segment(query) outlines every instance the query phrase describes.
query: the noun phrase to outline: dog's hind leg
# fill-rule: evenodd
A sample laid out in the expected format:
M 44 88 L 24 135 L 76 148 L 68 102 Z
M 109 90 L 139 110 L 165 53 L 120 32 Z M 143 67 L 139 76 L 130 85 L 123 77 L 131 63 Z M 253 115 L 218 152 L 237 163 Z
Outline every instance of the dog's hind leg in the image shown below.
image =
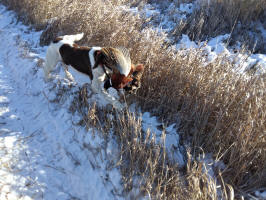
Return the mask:
M 61 58 L 57 49 L 58 49 L 57 45 L 52 43 L 48 48 L 46 54 L 45 63 L 43 68 L 45 76 L 45 80 L 47 81 L 50 77 L 50 72 L 55 68 L 57 64 L 61 59 Z
M 74 82 L 74 79 L 72 75 L 68 70 L 68 66 L 64 64 L 62 65 L 64 65 L 64 69 L 66 76 L 66 77 L 69 81 Z

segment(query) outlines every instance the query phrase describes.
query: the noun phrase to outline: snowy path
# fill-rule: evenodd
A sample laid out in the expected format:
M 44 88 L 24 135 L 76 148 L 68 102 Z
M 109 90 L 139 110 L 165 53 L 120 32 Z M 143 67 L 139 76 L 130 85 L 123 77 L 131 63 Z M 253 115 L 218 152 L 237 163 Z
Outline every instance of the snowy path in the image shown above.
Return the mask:
M 92 136 L 91 131 L 88 132 L 81 128 L 72 125 L 72 116 L 68 113 L 66 103 L 60 109 L 56 109 L 46 98 L 43 94 L 43 91 L 49 95 L 55 95 L 49 89 L 49 85 L 45 84 L 43 80 L 43 73 L 39 66 L 40 61 L 43 56 L 44 48 L 38 47 L 37 43 L 40 33 L 32 32 L 26 27 L 20 24 L 16 24 L 15 18 L 12 13 L 6 11 L 4 7 L 0 6 L 0 37 L 1 41 L 0 46 L 0 200 L 9 199 L 53 199 L 116 199 L 114 192 L 120 185 L 119 181 L 120 177 L 118 170 L 114 169 L 108 171 L 105 169 L 106 163 L 104 151 L 94 151 L 98 147 L 102 145 L 102 140 L 96 136 Z M 105 177 L 110 177 L 111 182 Z

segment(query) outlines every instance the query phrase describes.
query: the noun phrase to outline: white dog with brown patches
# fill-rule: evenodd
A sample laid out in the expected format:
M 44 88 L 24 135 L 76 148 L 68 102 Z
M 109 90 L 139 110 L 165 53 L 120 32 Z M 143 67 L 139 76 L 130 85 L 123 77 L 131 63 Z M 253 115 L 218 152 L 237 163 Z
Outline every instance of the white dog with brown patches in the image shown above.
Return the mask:
M 116 108 L 121 110 L 125 107 L 119 101 L 119 100 L 109 95 L 106 91 L 109 87 L 113 87 L 119 91 L 120 91 L 124 88 L 129 88 L 128 85 L 135 79 L 131 76 L 135 71 L 143 73 L 143 65 L 138 65 L 136 68 L 133 64 L 132 66 L 129 53 L 125 48 L 99 47 L 93 47 L 79 46 L 74 42 L 83 39 L 83 33 L 79 34 L 73 35 L 67 35 L 60 37 L 56 38 L 49 46 L 47 50 L 45 63 L 44 67 L 44 71 L 46 80 L 50 79 L 50 73 L 56 66 L 59 61 L 65 64 L 65 71 L 68 78 L 73 80 L 72 75 L 68 71 L 66 66 L 70 66 L 79 72 L 80 72 L 89 76 L 92 82 L 91 85 L 93 92 L 102 94 L 105 99 L 109 102 Z M 103 82 L 105 82 L 104 87 L 102 87 Z M 138 83 L 141 80 L 137 80 Z

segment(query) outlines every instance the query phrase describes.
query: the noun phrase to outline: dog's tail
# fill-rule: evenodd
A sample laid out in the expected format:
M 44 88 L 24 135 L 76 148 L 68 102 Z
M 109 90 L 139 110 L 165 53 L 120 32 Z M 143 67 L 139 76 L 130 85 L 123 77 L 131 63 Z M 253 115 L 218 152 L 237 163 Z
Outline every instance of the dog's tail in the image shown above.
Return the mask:
M 84 35 L 84 33 L 80 33 L 78 34 L 72 35 L 68 35 L 62 36 L 62 40 L 65 41 L 71 42 L 72 43 L 76 41 L 78 41 L 82 39 Z

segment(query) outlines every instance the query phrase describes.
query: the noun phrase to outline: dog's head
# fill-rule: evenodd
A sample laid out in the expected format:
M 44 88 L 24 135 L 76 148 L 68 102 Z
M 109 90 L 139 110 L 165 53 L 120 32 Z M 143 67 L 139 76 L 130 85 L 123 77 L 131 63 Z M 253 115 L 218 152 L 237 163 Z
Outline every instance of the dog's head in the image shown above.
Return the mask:
M 100 65 L 104 66 L 111 70 L 112 72 L 112 76 L 111 74 L 110 80 L 107 80 L 104 85 L 105 89 L 108 89 L 109 87 L 113 87 L 116 89 L 126 89 L 124 90 L 130 93 L 134 92 L 138 89 L 139 89 L 141 84 L 140 81 L 141 78 L 144 70 L 144 66 L 142 64 L 135 66 L 131 63 L 130 55 L 128 50 L 124 48 L 116 48 L 106 47 L 96 52 L 95 56 L 96 60 L 94 67 L 93 66 L 94 69 Z
M 131 68 L 130 74 L 127 77 L 123 75 L 114 73 L 111 78 L 106 81 L 103 88 L 108 89 L 109 87 L 113 87 L 117 89 L 121 89 L 123 88 L 126 92 L 130 94 L 132 93 L 136 93 L 136 92 L 141 86 L 141 78 L 143 74 L 144 70 L 144 66 L 141 64 L 136 66 L 132 65 Z

